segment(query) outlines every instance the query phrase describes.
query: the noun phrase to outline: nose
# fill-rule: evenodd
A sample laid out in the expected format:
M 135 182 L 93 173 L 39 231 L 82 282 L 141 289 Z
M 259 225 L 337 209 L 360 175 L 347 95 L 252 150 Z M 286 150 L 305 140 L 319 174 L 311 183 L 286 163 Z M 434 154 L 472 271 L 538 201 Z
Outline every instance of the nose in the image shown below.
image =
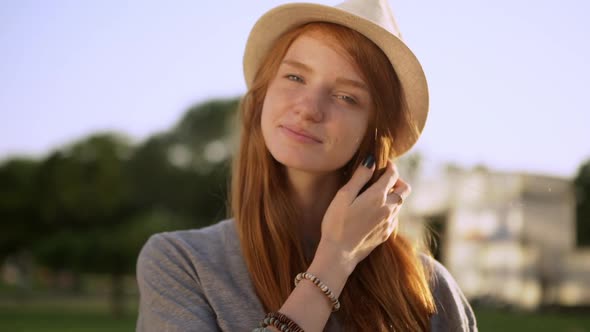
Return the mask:
M 310 92 L 301 98 L 296 108 L 296 111 L 301 118 L 305 120 L 315 122 L 320 122 L 324 119 L 324 115 L 322 109 L 322 99 L 319 93 Z

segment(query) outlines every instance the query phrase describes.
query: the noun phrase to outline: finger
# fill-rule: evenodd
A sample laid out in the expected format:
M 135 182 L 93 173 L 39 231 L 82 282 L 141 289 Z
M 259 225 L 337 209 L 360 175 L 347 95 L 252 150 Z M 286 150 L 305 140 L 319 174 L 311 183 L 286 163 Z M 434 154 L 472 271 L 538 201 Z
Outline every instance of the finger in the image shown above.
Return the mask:
M 340 194 L 346 196 L 347 200 L 351 202 L 356 198 L 360 191 L 363 187 L 371 178 L 373 174 L 375 167 L 375 160 L 373 156 L 369 155 L 357 169 L 356 169 L 351 178 L 339 191 Z
M 381 193 L 388 193 L 390 189 L 394 186 L 399 177 L 399 172 L 398 174 L 397 167 L 390 161 L 388 161 L 385 172 L 381 176 L 375 183 L 372 187 L 372 189 Z
M 394 191 L 392 191 L 388 194 L 386 202 L 388 204 L 392 204 L 399 205 L 403 204 L 404 200 L 403 196 L 400 194 Z
M 398 199 L 400 199 L 400 203 L 402 203 L 408 198 L 411 193 L 411 186 L 404 180 L 400 178 L 399 178 L 395 184 L 394 185 L 390 192 L 390 196 L 399 196 Z

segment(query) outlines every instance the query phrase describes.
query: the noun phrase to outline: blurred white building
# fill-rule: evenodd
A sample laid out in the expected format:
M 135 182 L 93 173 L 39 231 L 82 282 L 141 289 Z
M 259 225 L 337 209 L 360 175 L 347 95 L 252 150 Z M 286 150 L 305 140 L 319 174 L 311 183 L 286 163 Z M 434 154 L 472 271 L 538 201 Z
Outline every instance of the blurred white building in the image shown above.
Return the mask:
M 555 177 L 525 174 L 492 172 L 482 168 L 468 171 L 449 167 L 433 180 L 418 179 L 413 181 L 413 192 L 406 204 L 402 231 L 417 239 L 421 238 L 432 228 L 438 233 L 438 248 L 434 251 L 435 257 L 444 263 L 457 280 L 466 296 L 531 309 L 543 304 L 552 305 L 590 305 L 590 250 L 584 251 L 575 248 L 575 198 L 571 181 Z

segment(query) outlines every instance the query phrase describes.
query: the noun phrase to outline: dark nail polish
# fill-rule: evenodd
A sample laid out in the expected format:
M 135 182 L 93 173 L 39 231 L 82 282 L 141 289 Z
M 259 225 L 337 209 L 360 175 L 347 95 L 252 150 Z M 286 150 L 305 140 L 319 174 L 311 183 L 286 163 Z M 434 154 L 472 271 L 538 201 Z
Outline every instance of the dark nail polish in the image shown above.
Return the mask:
M 372 168 L 375 162 L 374 156 L 371 154 L 372 155 L 368 155 L 363 162 L 362 165 L 370 169 L 371 168 Z

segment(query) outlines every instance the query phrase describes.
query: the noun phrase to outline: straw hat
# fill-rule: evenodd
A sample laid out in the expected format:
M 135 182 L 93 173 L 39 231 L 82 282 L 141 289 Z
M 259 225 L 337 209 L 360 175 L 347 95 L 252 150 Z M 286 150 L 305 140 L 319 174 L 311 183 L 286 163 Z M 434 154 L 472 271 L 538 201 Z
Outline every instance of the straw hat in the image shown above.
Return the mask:
M 247 42 L 243 61 L 246 84 L 250 87 L 263 58 L 278 37 L 284 33 L 298 26 L 312 22 L 328 22 L 338 24 L 352 29 L 364 35 L 378 46 L 383 51 L 390 61 L 401 82 L 408 106 L 419 133 L 423 130 L 427 116 L 429 99 L 426 79 L 421 65 L 410 49 L 402 41 L 400 32 L 392 12 L 386 0 L 349 0 L 335 7 L 306 3 L 293 3 L 279 6 L 265 13 L 256 23 L 251 31 Z M 414 145 L 417 139 L 410 135 L 410 128 L 404 128 L 399 137 L 405 138 L 394 143 L 398 156 L 404 153 Z

